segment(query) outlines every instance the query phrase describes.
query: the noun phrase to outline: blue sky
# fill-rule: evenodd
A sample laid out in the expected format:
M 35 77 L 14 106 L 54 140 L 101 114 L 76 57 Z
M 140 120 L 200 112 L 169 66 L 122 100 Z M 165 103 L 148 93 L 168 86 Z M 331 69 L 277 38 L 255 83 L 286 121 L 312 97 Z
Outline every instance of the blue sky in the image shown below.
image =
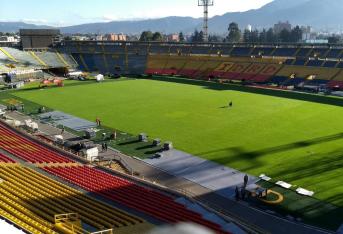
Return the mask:
M 198 0 L 114 0 L 20 0 L 0 0 L 0 21 L 21 21 L 29 23 L 42 24 L 57 26 L 62 26 L 73 25 L 92 22 L 103 22 L 116 20 L 156 18 L 168 16 L 183 16 L 202 17 L 202 9 L 196 5 Z M 241 11 L 258 8 L 273 0 L 214 0 L 216 5 L 210 8 L 210 16 L 225 14 L 226 12 Z

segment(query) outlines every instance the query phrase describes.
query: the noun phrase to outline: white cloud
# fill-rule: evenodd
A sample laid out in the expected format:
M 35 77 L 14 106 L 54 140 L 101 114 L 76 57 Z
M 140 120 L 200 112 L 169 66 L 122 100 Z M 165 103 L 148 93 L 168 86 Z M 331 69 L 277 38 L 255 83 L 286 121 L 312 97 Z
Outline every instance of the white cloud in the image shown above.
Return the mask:
M 113 13 L 106 13 L 100 18 L 102 21 L 109 22 L 107 21 L 146 19 L 159 18 L 169 16 L 187 16 L 194 17 L 198 18 L 203 16 L 203 11 L 202 7 L 197 6 L 196 1 L 192 0 L 192 3 L 186 2 L 181 6 L 178 5 L 171 2 L 168 2 L 162 5 L 149 7 L 139 7 L 141 8 L 132 7 L 129 11 L 125 11 Z M 252 9 L 256 9 L 272 1 L 273 0 L 239 0 L 241 1 L 233 0 L 214 0 L 214 6 L 209 8 L 209 16 L 212 17 L 216 15 L 221 15 L 230 12 L 244 11 Z
M 22 19 L 21 21 L 26 23 L 33 24 L 49 24 L 49 21 L 45 19 Z

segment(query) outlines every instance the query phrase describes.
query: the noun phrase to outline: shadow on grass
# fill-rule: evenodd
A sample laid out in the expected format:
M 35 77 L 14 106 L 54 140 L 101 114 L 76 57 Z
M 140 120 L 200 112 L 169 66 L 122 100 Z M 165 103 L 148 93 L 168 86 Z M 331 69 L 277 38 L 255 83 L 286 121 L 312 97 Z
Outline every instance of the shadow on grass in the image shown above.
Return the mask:
M 317 159 L 314 161 L 307 161 L 307 163 L 293 163 L 286 169 L 280 169 L 277 174 L 274 175 L 277 177 L 285 177 L 291 181 L 300 180 L 306 178 L 310 178 L 314 176 L 319 176 L 322 174 L 329 172 L 337 171 L 337 178 L 329 178 L 326 176 L 324 177 L 328 180 L 335 180 L 339 181 L 343 174 L 343 157 L 342 148 L 338 151 L 334 152 L 330 152 L 330 154 L 317 154 L 312 156 Z M 342 186 L 342 184 L 338 185 L 336 186 Z M 343 201 L 343 195 L 342 198 Z
M 151 144 L 148 145 L 135 148 L 137 149 L 135 150 L 142 150 L 154 148 L 155 146 Z
M 327 142 L 335 141 L 336 140 L 343 139 L 343 133 L 340 133 L 331 135 L 328 136 L 320 137 L 308 140 L 296 142 L 289 144 L 273 147 L 263 149 L 254 151 L 246 152 L 243 148 L 239 147 L 233 147 L 218 149 L 210 151 L 201 152 L 194 155 L 203 155 L 214 154 L 220 152 L 229 152 L 233 153 L 234 157 L 234 161 L 243 159 L 254 160 L 263 155 L 278 153 L 291 150 L 302 148 L 310 146 Z M 218 158 L 214 160 L 220 163 L 225 164 L 229 163 L 232 158 L 228 158 L 222 157 L 224 158 Z
M 133 141 L 124 142 L 117 144 L 121 146 L 133 144 L 141 142 L 140 140 L 131 140 Z
M 278 192 L 284 195 L 284 201 L 278 205 L 269 205 L 258 200 L 249 200 L 249 202 L 261 208 L 275 211 L 285 216 L 290 215 L 296 218 L 300 218 L 306 223 L 328 229 L 335 230 L 339 227 L 342 221 L 343 213 L 343 208 L 339 206 L 336 206 L 330 203 L 330 199 L 325 201 L 322 201 L 312 197 L 303 196 L 298 194 L 294 191 L 276 186 L 272 183 L 264 181 L 259 182 L 259 184 L 264 187 Z M 333 199 L 340 199 L 336 197 L 341 197 L 342 196 L 340 194 L 332 196 Z
M 157 149 L 155 150 L 147 151 L 143 154 L 147 155 L 150 155 L 158 153 L 163 151 L 163 149 Z
M 230 90 L 243 92 L 271 96 L 284 98 L 317 103 L 338 106 L 343 107 L 343 100 L 342 98 L 327 96 L 322 96 L 314 94 L 300 93 L 296 92 L 276 90 L 257 88 L 247 86 L 230 84 L 223 84 L 211 82 L 200 80 L 191 80 L 186 78 L 164 77 L 155 76 L 149 79 L 155 80 L 176 83 L 186 84 L 191 85 L 202 86 L 207 89 L 217 90 L 219 91 Z

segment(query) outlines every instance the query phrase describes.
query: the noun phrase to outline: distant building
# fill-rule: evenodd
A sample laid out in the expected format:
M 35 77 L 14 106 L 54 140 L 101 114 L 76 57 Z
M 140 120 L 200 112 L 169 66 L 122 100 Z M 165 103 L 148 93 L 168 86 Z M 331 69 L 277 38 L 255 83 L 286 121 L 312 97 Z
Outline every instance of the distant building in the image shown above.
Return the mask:
M 71 40 L 80 41 L 85 41 L 90 40 L 90 38 L 86 36 L 71 36 Z
M 305 43 L 312 44 L 327 44 L 330 42 L 326 39 L 316 39 L 314 40 L 306 40 Z
M 285 30 L 290 31 L 292 30 L 292 26 L 288 21 L 284 22 L 279 21 L 278 23 L 274 25 L 274 31 L 277 35 L 278 34 L 282 31 Z
M 96 35 L 95 38 L 96 41 L 102 41 L 104 38 L 104 36 L 102 35 Z
M 252 25 L 248 24 L 250 25 L 247 25 L 246 30 L 250 32 L 252 32 Z
M 171 34 L 167 36 L 167 41 L 172 42 L 179 42 L 180 40 L 179 38 L 179 34 Z
M 4 43 L 15 43 L 19 42 L 18 38 L 17 38 L 13 36 L 0 36 L 0 44 L 1 42 Z
M 305 41 L 315 40 L 317 37 L 317 33 L 314 32 L 312 27 L 310 26 L 303 26 L 301 27 L 302 33 L 302 40 Z
M 20 29 L 21 45 L 23 49 L 44 49 L 52 46 L 60 42 L 61 40 L 60 34 L 60 30 L 54 29 Z
M 107 41 L 126 41 L 127 39 L 127 35 L 121 34 L 107 34 L 109 35 L 105 35 L 107 36 L 105 37 Z

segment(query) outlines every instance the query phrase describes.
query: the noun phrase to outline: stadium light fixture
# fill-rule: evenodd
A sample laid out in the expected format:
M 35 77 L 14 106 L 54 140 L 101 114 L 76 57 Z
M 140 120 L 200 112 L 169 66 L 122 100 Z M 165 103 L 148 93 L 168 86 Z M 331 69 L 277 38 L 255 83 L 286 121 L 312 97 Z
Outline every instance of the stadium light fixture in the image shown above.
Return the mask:
M 207 42 L 208 40 L 208 7 L 210 6 L 214 6 L 214 0 L 198 0 L 198 6 L 200 6 L 204 7 L 204 16 L 203 29 L 203 33 L 204 41 Z

